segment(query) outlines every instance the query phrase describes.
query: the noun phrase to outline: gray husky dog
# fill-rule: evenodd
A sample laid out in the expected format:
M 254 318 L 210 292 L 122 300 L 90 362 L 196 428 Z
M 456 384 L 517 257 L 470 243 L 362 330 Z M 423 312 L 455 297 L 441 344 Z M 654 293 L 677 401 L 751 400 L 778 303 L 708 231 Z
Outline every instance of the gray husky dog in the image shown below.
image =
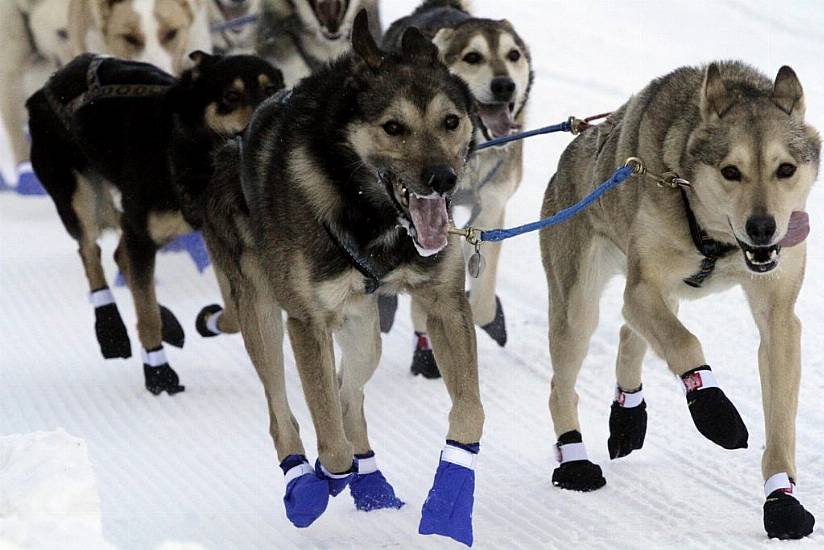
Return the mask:
M 441 59 L 448 69 L 467 83 L 477 103 L 479 120 L 476 138 L 479 143 L 508 135 L 525 124 L 526 107 L 532 81 L 531 56 L 528 47 L 508 21 L 479 18 L 470 14 L 462 0 L 427 0 L 411 15 L 397 21 L 387 31 L 383 42 L 389 49 L 398 48 L 403 31 L 410 26 L 418 27 L 438 47 Z M 523 144 L 518 141 L 508 145 L 484 150 L 474 155 L 454 199 L 455 204 L 471 208 L 469 225 L 489 229 L 503 226 L 507 202 L 517 189 L 522 178 Z M 484 247 L 486 266 L 478 278 L 471 278 L 470 300 L 475 323 L 482 328 L 501 346 L 505 345 L 507 336 L 502 305 L 495 292 L 500 242 Z M 412 308 L 413 325 L 416 334 L 412 373 L 436 378 L 439 374 L 426 334 L 425 318 L 419 305 L 413 299 Z M 387 332 L 391 327 L 395 304 L 384 298 L 381 304 L 382 326 Z
M 229 280 L 245 345 L 264 385 L 270 412 L 271 432 L 287 485 L 285 500 L 287 516 L 297 527 L 306 527 L 324 512 L 330 495 L 335 497 L 349 482 L 358 509 L 401 507 L 391 487 L 379 472 L 367 433 L 363 388 L 380 361 L 381 345 L 376 296 L 383 293 L 410 292 L 427 312 L 427 324 L 453 405 L 449 418 L 448 440 L 421 523 L 421 532 L 443 534 L 471 543 L 471 505 L 475 461 L 484 418 L 480 400 L 475 342 L 470 305 L 464 293 L 464 273 L 460 240 L 449 236 L 448 200 L 463 173 L 474 142 L 473 101 L 467 86 L 438 62 L 438 50 L 415 29 L 406 31 L 400 53 L 381 52 L 370 32 L 366 12 L 361 10 L 353 24 L 353 52 L 299 83 L 290 94 L 265 103 L 257 110 L 243 139 L 224 149 L 218 160 L 218 176 L 210 187 L 204 235 L 213 259 Z M 282 310 L 318 441 L 318 460 L 314 469 L 310 466 L 287 400 L 284 378 Z M 332 336 L 342 351 L 340 370 L 336 376 Z
M 793 310 L 804 276 L 808 223 L 804 205 L 818 172 L 821 142 L 817 132 L 804 121 L 805 104 L 801 84 L 792 69 L 783 66 L 774 81 L 740 62 L 719 62 L 703 68 L 683 68 L 654 81 L 598 127 L 576 138 L 563 154 L 545 195 L 542 215 L 549 215 L 582 198 L 630 157 L 639 157 L 650 172 L 675 174 L 688 181 L 661 188 L 641 179 L 611 192 L 596 206 L 568 223 L 541 233 L 541 249 L 549 287 L 549 346 L 553 369 L 549 406 L 558 440 L 559 466 L 552 480 L 559 487 L 583 491 L 596 489 L 605 483 L 600 467 L 589 461 L 581 439 L 575 382 L 598 319 L 598 298 L 606 281 L 617 272 L 626 274 L 623 311 L 626 322 L 621 328 L 617 364 L 617 390 L 610 417 L 609 453 L 614 460 L 642 447 L 647 426 L 641 376 L 642 360 L 649 344 L 683 384 L 691 416 L 700 433 L 726 449 L 746 448 L 748 433 L 738 413 L 719 386 L 697 339 L 677 318 L 679 300 L 699 298 L 740 283 L 745 292 L 761 336 L 759 359 L 766 427 L 762 472 L 765 481 L 764 527 L 771 538 L 799 538 L 812 532 L 815 518 L 801 506 L 795 491 L 795 422 L 800 376 L 800 322 Z
M 329 62 L 347 53 L 351 46 L 350 37 L 355 15 L 362 9 L 366 9 L 369 15 L 371 32 L 377 41 L 381 35 L 378 0 L 268 0 L 264 6 L 264 13 L 258 28 L 257 52 L 282 70 L 287 86 L 291 87 L 299 80 L 316 71 Z

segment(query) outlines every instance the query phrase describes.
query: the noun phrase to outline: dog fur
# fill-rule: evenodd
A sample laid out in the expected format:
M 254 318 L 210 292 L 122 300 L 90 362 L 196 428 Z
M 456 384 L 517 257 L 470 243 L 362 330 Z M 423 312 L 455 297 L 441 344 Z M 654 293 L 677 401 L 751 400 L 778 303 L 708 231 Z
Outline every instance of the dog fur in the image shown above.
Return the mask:
M 480 120 L 476 137 L 478 142 L 506 135 L 525 124 L 526 108 L 532 81 L 531 58 L 529 48 L 508 21 L 485 19 L 472 16 L 463 2 L 456 0 L 427 0 L 411 15 L 395 22 L 387 31 L 383 42 L 389 49 L 398 47 L 401 33 L 410 26 L 418 27 L 439 48 L 441 61 L 468 84 L 479 106 Z M 468 206 L 473 211 L 467 225 L 487 229 L 504 227 L 506 203 L 520 185 L 523 169 L 523 143 L 519 140 L 506 146 L 484 150 L 474 155 L 455 198 L 455 204 Z M 475 323 L 484 328 L 503 346 L 506 340 L 503 312 L 495 292 L 500 243 L 490 243 L 483 246 L 486 268 L 477 279 L 471 278 L 470 302 L 472 306 Z M 412 309 L 414 330 L 420 334 L 425 332 L 424 317 L 414 301 Z M 465 250 L 466 256 L 475 251 L 467 244 Z
M 163 341 L 183 346 L 182 328 L 174 339 L 167 338 L 168 324 L 177 322 L 168 310 L 161 312 L 154 290 L 154 266 L 156 250 L 169 241 L 202 225 L 202 195 L 212 175 L 211 151 L 227 137 L 243 131 L 254 107 L 283 86 L 281 74 L 261 58 L 250 56 L 219 57 L 197 52 L 192 54 L 195 65 L 178 80 L 150 65 L 84 54 L 56 73 L 27 103 L 30 116 L 33 168 L 51 197 L 69 234 L 77 241 L 91 292 L 108 288 L 100 260 L 100 250 L 96 241 L 104 229 L 119 229 L 123 233 L 114 258 L 125 275 L 137 310 L 139 339 L 146 353 L 160 349 Z M 129 357 L 131 352 L 124 328 L 96 326 L 104 357 Z M 147 373 L 147 388 L 156 393 L 177 391 L 177 377 L 168 365 L 162 380 L 151 380 Z M 134 88 L 111 97 L 87 96 L 105 88 L 114 89 L 115 85 Z M 220 318 L 223 332 L 238 331 L 232 310 Z M 123 326 L 117 310 L 108 324 Z M 141 86 L 157 87 L 139 95 Z M 150 371 L 154 379 L 160 377 L 160 368 Z M 96 309 L 97 323 L 102 322 Z
M 145 62 L 153 65 L 168 73 L 178 75 L 190 65 L 188 55 L 194 51 L 212 52 L 212 42 L 209 27 L 206 0 L 71 0 L 69 10 L 69 34 L 73 56 L 88 52 L 111 55 L 119 58 Z
M 381 30 L 379 11 L 379 0 L 270 0 L 265 4 L 263 17 L 259 28 L 257 52 L 283 71 L 286 84 L 290 88 L 301 79 L 335 59 L 347 53 L 351 47 L 350 38 L 354 18 L 360 9 L 366 9 L 369 15 L 370 28 L 376 40 L 380 40 Z
M 788 237 L 792 212 L 802 211 L 819 168 L 820 140 L 816 131 L 804 123 L 804 94 L 794 71 L 783 66 L 774 82 L 740 62 L 719 62 L 703 68 L 685 67 L 654 81 L 613 114 L 604 124 L 577 137 L 563 154 L 545 195 L 541 216 L 548 216 L 581 199 L 630 157 L 640 157 L 654 174 L 672 171 L 693 183 L 684 200 L 678 191 L 658 187 L 642 177 L 613 191 L 587 212 L 562 225 L 541 232 L 541 249 L 549 287 L 549 343 L 553 371 L 549 407 L 559 442 L 567 434 L 580 432 L 575 382 L 598 318 L 599 296 L 607 280 L 616 273 L 626 274 L 623 311 L 626 323 L 621 329 L 616 371 L 618 388 L 629 393 L 640 388 L 642 360 L 648 345 L 665 360 L 673 373 L 680 376 L 708 363 L 700 342 L 677 318 L 679 300 L 699 298 L 734 285 L 742 285 L 761 336 L 759 364 L 763 393 L 767 439 L 761 466 L 765 480 L 782 471 L 795 479 L 795 419 L 799 386 L 801 324 L 793 309 L 803 279 L 806 250 L 804 243 L 781 250 L 778 269 L 762 275 L 750 261 L 751 250 L 770 258 L 775 244 Z M 699 269 L 703 260 L 692 241 L 684 204 L 685 199 L 710 239 L 735 245 L 732 253 L 718 260 L 714 271 L 701 288 L 694 288 L 683 281 Z M 773 217 L 773 233 L 759 237 L 750 227 L 754 219 Z M 788 178 L 779 175 L 784 163 L 797 167 Z
M 236 27 L 212 34 L 214 53 L 222 55 L 235 54 L 255 54 L 258 22 Z M 209 17 L 211 26 L 219 25 L 231 20 L 250 15 L 262 16 L 264 0 L 207 0 L 209 8 Z
M 68 10 L 65 0 L 6 0 L 0 3 L 0 34 L 3 38 L 3 46 L 0 50 L 0 114 L 9 137 L 14 161 L 17 166 L 29 160 L 30 148 L 24 133 L 26 118 L 24 105 L 26 97 L 44 83 L 52 72 L 72 58 L 68 40 Z
M 279 459 L 305 454 L 296 422 L 289 409 L 284 384 L 281 310 L 287 314 L 286 325 L 317 436 L 320 463 L 331 472 L 349 472 L 355 455 L 371 451 L 363 405 L 363 388 L 379 363 L 381 343 L 375 294 L 368 294 L 370 284 L 334 239 L 350 240 L 362 256 L 388 266 L 376 293 L 410 292 L 417 297 L 428 314 L 428 326 L 453 404 L 449 419 L 449 439 L 471 445 L 480 439 L 484 416 L 480 400 L 474 334 L 469 303 L 464 294 L 464 272 L 459 239 L 446 236 L 446 227 L 438 223 L 436 233 L 415 223 L 403 196 L 426 196 L 440 204 L 453 189 L 467 161 L 474 131 L 471 96 L 466 86 L 437 62 L 437 50 L 417 32 L 409 32 L 401 55 L 380 52 L 369 31 L 364 11 L 354 21 L 354 52 L 300 82 L 289 98 L 268 101 L 257 110 L 242 142 L 222 151 L 218 176 L 211 187 L 204 233 L 211 255 L 230 282 L 246 347 L 263 383 L 269 405 L 270 428 Z M 332 342 L 334 336 L 343 353 L 336 380 Z M 440 251 L 426 250 L 426 245 L 441 238 Z

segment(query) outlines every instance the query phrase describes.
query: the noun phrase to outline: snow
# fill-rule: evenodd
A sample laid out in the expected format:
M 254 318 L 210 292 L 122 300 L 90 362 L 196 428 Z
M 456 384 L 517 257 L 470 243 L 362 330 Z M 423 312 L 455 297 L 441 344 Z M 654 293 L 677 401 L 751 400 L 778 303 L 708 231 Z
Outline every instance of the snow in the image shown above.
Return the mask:
M 174 397 L 152 397 L 144 389 L 138 360 L 103 362 L 94 341 L 92 314 L 86 300 L 86 285 L 73 243 L 60 225 L 50 201 L 3 194 L 0 203 L 0 435 L 62 429 L 85 441 L 99 492 L 103 537 L 118 549 L 154 548 L 172 539 L 209 548 L 458 548 L 457 543 L 416 535 L 420 509 L 433 477 L 446 428 L 448 397 L 442 383 L 410 377 L 411 335 L 407 301 L 403 299 L 394 331 L 385 340 L 382 365 L 367 389 L 367 416 L 380 467 L 408 505 L 399 511 L 357 512 L 346 492 L 330 503 L 329 511 L 309 529 L 297 530 L 286 521 L 281 500 L 284 487 L 271 442 L 263 392 L 238 336 L 202 340 L 193 329 L 198 310 L 219 297 L 210 269 L 202 277 L 183 254 L 162 256 L 157 272 L 159 298 L 178 315 L 189 333 L 185 350 L 166 349 L 188 390 Z M 601 321 L 578 381 L 581 421 L 590 456 L 603 467 L 608 486 L 590 495 L 565 492 L 550 486 L 554 438 L 547 408 L 549 365 L 546 336 L 546 288 L 535 234 L 509 241 L 504 248 L 498 289 L 508 316 L 510 343 L 502 350 L 480 332 L 479 361 L 487 421 L 478 470 L 474 521 L 476 548 L 670 548 L 751 548 L 771 544 L 762 531 L 760 462 L 764 433 L 757 365 L 758 335 L 739 289 L 683 305 L 680 318 L 699 337 L 718 378 L 750 429 L 750 444 L 747 450 L 724 451 L 700 436 L 692 424 L 681 391 L 661 360 L 647 356 L 644 381 L 650 423 L 644 450 L 610 463 L 606 449 L 623 280 L 613 280 L 601 301 Z M 476 14 L 510 19 L 531 46 L 536 70 L 529 128 L 614 109 L 653 78 L 680 66 L 724 58 L 742 58 L 773 76 L 784 63 L 794 67 L 805 88 L 809 122 L 824 130 L 824 9 L 818 1 L 777 3 L 769 0 L 574 2 L 473 0 Z M 804 324 L 802 385 L 798 415 L 799 487 L 805 506 L 824 522 L 824 406 L 820 403 L 824 384 L 824 278 L 823 190 L 819 182 L 808 202 L 812 221 L 806 282 L 796 309 Z M 536 220 L 544 187 L 569 136 L 556 134 L 528 141 L 523 185 L 510 204 L 507 226 Z M 46 458 L 76 465 L 83 472 L 78 498 L 91 503 L 93 482 L 82 454 L 65 454 L 70 441 L 64 434 L 13 465 L 26 471 Z M 288 393 L 310 455 L 314 455 L 314 434 L 288 349 Z M 64 526 L 25 525 L 36 548 L 60 545 Z M 61 483 L 54 463 L 46 463 L 22 494 L 38 495 L 49 478 Z M 412 10 L 417 1 L 384 1 L 384 24 Z M 137 351 L 133 309 L 125 289 L 114 289 Z M 0 523 L 30 502 L 27 495 L 19 502 L 0 501 Z M 113 238 L 103 242 L 108 276 L 114 278 Z M 807 548 L 824 546 L 820 531 L 797 545 Z M 14 532 L 0 531 L 3 543 L 25 545 Z

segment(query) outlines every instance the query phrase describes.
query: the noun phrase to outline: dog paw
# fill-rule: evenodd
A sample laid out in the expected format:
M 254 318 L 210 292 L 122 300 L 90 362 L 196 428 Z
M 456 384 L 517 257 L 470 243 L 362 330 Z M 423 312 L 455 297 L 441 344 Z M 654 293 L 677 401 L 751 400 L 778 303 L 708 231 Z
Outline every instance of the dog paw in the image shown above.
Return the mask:
M 217 326 L 218 321 L 224 309 L 219 305 L 213 304 L 204 307 L 198 314 L 196 320 L 196 330 L 203 338 L 219 336 L 221 332 Z
M 812 534 L 815 522 L 814 516 L 802 506 L 798 500 L 779 489 L 769 495 L 763 507 L 764 515 L 764 526 L 769 538 L 785 539 L 799 539 Z
M 286 481 L 286 491 L 283 499 L 287 517 L 294 526 L 300 528 L 308 527 L 324 513 L 327 507 L 329 498 L 329 486 L 327 481 L 318 477 L 303 455 L 290 455 L 280 465 L 284 473 Z
M 353 461 L 352 467 L 348 471 L 336 474 L 329 471 L 322 465 L 319 459 L 316 459 L 315 470 L 317 477 L 326 481 L 328 485 L 328 492 L 330 496 L 335 497 L 343 491 L 348 486 L 356 471 L 356 463 Z
M 422 535 L 434 534 L 449 537 L 470 547 L 473 542 L 472 512 L 474 504 L 475 466 L 479 444 L 463 445 L 448 441 L 442 454 L 432 487 L 423 506 L 419 530 Z
M 398 306 L 398 295 L 380 295 L 378 298 L 378 304 L 380 324 L 380 329 L 382 333 L 389 333 L 394 323 L 396 313 Z
M 480 327 L 501 347 L 504 347 L 507 342 L 507 334 L 505 318 L 500 299 L 497 295 L 496 298 L 496 312 L 493 321 Z
M 160 309 L 162 325 L 162 340 L 171 345 L 180 348 L 184 347 L 185 338 L 185 334 L 181 325 L 173 313 L 167 308 L 161 305 Z
M 146 389 L 154 395 L 158 395 L 165 391 L 170 395 L 185 391 L 185 386 L 179 384 L 179 378 L 175 371 L 167 364 L 155 367 L 144 364 L 144 373 Z
M 621 458 L 643 447 L 647 425 L 647 419 L 646 404 L 640 391 L 633 393 L 626 393 L 619 388 L 617 392 L 617 399 L 612 403 L 609 423 L 610 435 L 608 441 L 609 454 L 611 459 Z
M 748 431 L 735 407 L 718 386 L 709 367 L 705 366 L 688 372 L 682 375 L 682 380 L 687 391 L 686 396 L 690 413 L 696 427 L 702 435 L 725 449 L 747 448 L 748 436 Z
M 96 337 L 100 347 L 101 353 L 105 359 L 120 358 L 128 358 L 132 355 L 129 337 L 124 323 L 120 315 L 116 304 L 113 302 L 95 308 L 95 329 Z
M 416 333 L 416 346 L 413 355 L 413 359 L 411 367 L 411 371 L 413 375 L 421 375 L 425 378 L 430 379 L 436 379 L 441 377 L 435 358 L 434 354 L 429 344 L 428 336 L 424 333 Z

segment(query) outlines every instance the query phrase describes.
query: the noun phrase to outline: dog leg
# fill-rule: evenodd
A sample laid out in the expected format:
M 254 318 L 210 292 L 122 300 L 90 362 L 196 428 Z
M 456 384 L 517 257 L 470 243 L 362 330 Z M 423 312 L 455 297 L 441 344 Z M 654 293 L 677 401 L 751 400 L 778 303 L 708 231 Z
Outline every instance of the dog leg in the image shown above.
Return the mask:
M 642 278 L 640 267 L 630 259 L 628 279 L 624 295 L 624 316 L 631 327 L 647 340 L 656 352 L 665 359 L 671 371 L 681 378 L 685 388 L 688 406 L 695 425 L 701 434 L 726 449 L 747 448 L 748 432 L 738 412 L 715 381 L 710 367 L 706 364 L 701 346 L 697 338 L 683 326 L 657 285 Z
M 502 247 L 500 242 L 483 244 L 482 251 L 485 261 L 485 268 L 477 279 L 470 277 L 470 292 L 469 297 L 475 323 L 480 327 L 500 346 L 505 346 L 507 339 L 505 319 L 501 303 L 495 292 L 499 259 Z M 506 201 L 508 197 L 501 196 L 500 192 L 482 193 L 481 199 L 482 209 L 472 225 L 481 228 L 498 228 L 504 226 Z M 474 248 L 470 246 L 465 246 L 466 257 L 474 253 Z
M 416 376 L 421 374 L 424 378 L 431 379 L 436 379 L 441 377 L 427 331 L 426 324 L 427 314 L 417 299 L 413 296 L 411 300 L 411 314 L 414 330 L 414 338 L 413 361 L 410 369 L 412 374 Z
M 340 391 L 344 426 L 347 436 L 354 446 L 357 471 L 350 482 L 350 492 L 358 510 L 367 511 L 389 508 L 399 509 L 405 503 L 396 497 L 394 490 L 378 468 L 374 453 L 369 442 L 363 403 L 364 399 L 363 389 L 378 366 L 381 354 L 381 345 L 379 319 L 376 300 L 365 298 L 360 304 L 351 306 L 347 309 L 344 323 L 336 338 L 342 352 L 340 375 Z
M 185 390 L 184 386 L 180 385 L 178 376 L 168 363 L 162 344 L 163 323 L 160 306 L 157 302 L 154 285 L 154 270 L 157 247 L 150 239 L 137 236 L 125 230 L 116 256 L 120 258 L 119 266 L 124 273 L 136 310 L 138 335 L 143 347 L 144 374 L 146 389 L 157 396 L 164 391 L 171 395 Z
M 473 537 L 471 517 L 474 501 L 475 466 L 483 428 L 484 414 L 480 398 L 474 325 L 470 306 L 463 289 L 463 265 L 453 277 L 458 280 L 446 288 L 415 291 L 413 298 L 419 298 L 421 305 L 427 313 L 427 329 L 432 338 L 434 352 L 452 402 L 449 418 L 449 431 L 432 487 L 424 504 L 419 529 L 419 534 L 440 534 L 471 546 Z
M 801 323 L 793 311 L 803 277 L 803 251 L 787 249 L 782 262 L 783 273 L 780 279 L 771 280 L 755 279 L 745 282 L 744 286 L 761 338 L 759 362 L 766 433 L 766 445 L 762 459 L 762 472 L 765 482 L 764 526 L 769 538 L 790 539 L 802 538 L 812 533 L 815 521 L 813 515 L 802 507 L 795 489 L 796 472 L 795 461 L 795 422 L 797 410 L 801 370 L 800 347 Z
M 224 307 L 217 304 L 206 306 L 200 311 L 196 319 L 196 328 L 199 334 L 204 337 L 213 337 L 222 334 L 236 334 L 240 329 L 237 309 L 231 294 L 231 288 L 228 280 L 218 267 L 214 266 L 215 274 L 220 289 Z
M 556 458 L 560 464 L 553 472 L 552 482 L 557 487 L 580 491 L 591 491 L 603 487 L 606 482 L 600 467 L 589 460 L 583 443 L 577 410 L 578 398 L 575 388 L 577 378 L 588 349 L 590 339 L 598 323 L 599 309 L 598 299 L 609 276 L 603 265 L 603 247 L 590 238 L 588 243 L 584 236 L 573 250 L 566 246 L 568 258 L 543 257 L 549 286 L 549 347 L 553 371 L 550 388 L 549 407 L 557 437 Z M 569 239 L 574 227 L 569 227 L 563 235 L 542 235 L 542 250 L 561 248 L 546 244 L 547 239 Z
M 636 333 L 632 328 L 625 324 L 621 328 L 616 370 L 617 385 L 615 398 L 612 405 L 609 422 L 610 434 L 608 441 L 608 448 L 611 459 L 623 457 L 638 449 L 642 448 L 646 431 L 647 421 L 646 404 L 643 397 L 641 378 L 642 362 L 648 346 L 645 340 Z

